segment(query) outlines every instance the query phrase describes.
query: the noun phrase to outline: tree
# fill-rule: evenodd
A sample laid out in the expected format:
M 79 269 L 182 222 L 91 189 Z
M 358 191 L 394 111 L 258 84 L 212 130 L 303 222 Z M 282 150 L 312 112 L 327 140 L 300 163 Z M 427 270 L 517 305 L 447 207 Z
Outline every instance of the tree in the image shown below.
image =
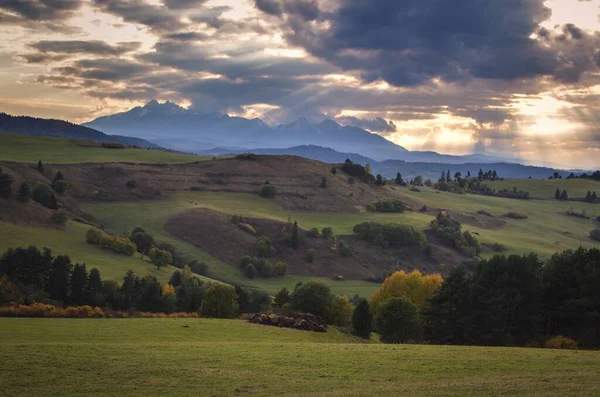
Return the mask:
M 484 173 L 482 169 L 480 169 L 478 173 L 478 178 L 479 180 L 483 180 L 484 178 Z
M 322 177 L 321 182 L 321 183 L 320 187 L 322 188 L 326 188 L 327 186 L 327 182 L 326 177 Z
M 54 184 L 56 182 L 60 180 L 64 180 L 64 177 L 61 171 L 58 171 L 55 175 L 55 176 L 52 183 Z
M 52 187 L 55 192 L 61 195 L 64 194 L 67 189 L 69 185 L 68 181 L 64 180 L 65 179 L 61 179 L 54 182 L 53 181 Z
M 454 179 L 458 180 L 461 179 L 462 175 L 461 172 L 456 172 L 454 176 Z
M 150 312 L 157 312 L 164 308 L 164 302 L 162 296 L 162 285 L 155 276 L 148 275 L 142 278 L 138 285 L 136 285 L 136 296 L 133 305 L 136 308 L 141 311 Z
M 297 285 L 291 295 L 291 302 L 293 310 L 310 313 L 325 318 L 332 299 L 330 288 L 328 285 L 320 281 L 308 281 L 308 282 Z
M 446 182 L 449 183 L 450 183 L 452 179 L 451 178 L 450 170 L 448 170 L 446 174 Z
M 41 182 L 37 182 L 33 185 L 31 196 L 33 200 L 48 208 L 53 209 L 57 209 L 58 207 L 55 194 L 49 185 Z
M 378 186 L 385 186 L 385 181 L 380 173 L 376 177 L 375 185 L 376 184 Z
M 298 228 L 298 224 L 296 220 L 293 225 L 291 237 L 291 248 L 295 250 L 297 250 L 299 247 Z
M 39 160 L 37 166 L 37 171 L 43 174 L 44 170 L 44 168 L 41 160 Z
M 173 258 L 170 252 L 156 248 L 151 248 L 149 252 L 149 257 L 154 264 L 159 270 L 163 266 L 167 266 L 173 264 Z
M 9 174 L 5 173 L 3 173 L 0 169 L 0 197 L 8 198 L 11 196 L 12 192 L 12 187 L 13 179 Z
M 287 288 L 282 288 L 275 296 L 274 303 L 280 307 L 287 303 L 291 303 L 291 299 L 290 294 Z
M 86 242 L 89 244 L 96 244 L 96 245 L 100 244 L 100 241 L 104 233 L 101 230 L 94 227 L 90 227 L 86 233 Z
M 334 230 L 330 227 L 324 227 L 321 232 L 324 238 L 328 240 L 332 239 L 334 234 L 333 231 Z
M 591 202 L 596 202 L 597 200 L 597 195 L 595 191 L 592 194 L 591 198 Z
M 269 257 L 275 250 L 271 241 L 268 237 L 264 236 L 262 236 L 257 239 L 257 255 L 260 257 Z
M 29 200 L 31 192 L 31 187 L 27 182 L 23 182 L 20 186 L 20 187 L 17 193 L 17 198 L 19 201 L 26 202 Z
M 316 257 L 316 251 L 313 249 L 308 249 L 305 254 L 305 258 L 306 262 L 311 263 L 312 263 L 315 261 Z
M 470 324 L 469 318 L 470 310 L 470 298 L 469 294 L 470 286 L 470 278 L 465 268 L 460 266 L 452 270 L 441 286 L 429 300 L 429 307 L 424 309 L 423 313 L 424 321 L 424 334 L 426 340 L 438 344 L 465 344 L 469 342 Z
M 492 176 L 492 180 L 494 180 L 498 179 L 498 175 L 496 171 L 497 170 L 493 170 Z
M 366 164 L 365 164 L 364 168 L 367 175 L 372 175 L 372 168 L 370 164 L 368 163 Z
M 419 175 L 418 175 L 414 178 L 413 183 L 414 185 L 418 186 L 422 186 L 423 184 L 423 177 Z
M 559 189 L 557 187 L 554 198 L 557 200 L 560 200 L 561 198 L 561 194 Z
M 52 214 L 51 219 L 53 223 L 62 225 L 66 224 L 69 218 L 69 214 L 66 210 L 62 209 L 58 209 Z
M 563 201 L 567 201 L 568 199 L 568 194 L 566 190 L 562 190 L 564 191 L 561 193 L 560 199 Z
M 469 170 L 467 173 L 467 178 L 471 178 L 471 174 Z
M 368 339 L 372 331 L 373 322 L 373 318 L 367 299 L 361 299 L 356 306 L 353 313 L 352 318 L 352 334 L 353 334 L 362 338 Z
M 223 318 L 234 318 L 238 310 L 238 303 L 235 288 L 231 286 L 219 283 L 214 283 L 208 287 L 204 295 L 200 309 L 202 316 L 206 317 Z
M 591 191 L 588 190 L 585 199 L 586 202 L 592 202 L 592 196 Z
M 191 277 L 185 280 L 184 278 L 182 285 L 176 288 L 176 300 L 179 310 L 187 312 L 195 312 L 199 311 L 206 291 L 206 286 L 202 281 L 195 277 Z
M 336 167 L 332 167 L 331 172 L 330 170 L 331 174 L 336 175 L 337 173 L 337 169 Z
M 182 272 L 179 270 L 177 270 L 173 272 L 170 278 L 168 283 L 174 287 L 178 287 L 182 284 L 183 278 Z
M 396 178 L 395 179 L 395 183 L 396 185 L 400 185 L 402 186 L 406 185 L 405 181 L 404 181 L 400 172 L 397 172 Z
M 60 255 L 55 258 L 54 259 L 51 272 L 50 273 L 48 281 L 48 291 L 51 299 L 63 302 L 67 301 L 70 290 L 72 266 L 70 258 L 65 255 Z
M 273 270 L 273 274 L 276 276 L 280 276 L 280 277 L 284 276 L 287 272 L 288 268 L 287 264 L 284 262 L 278 262 L 274 265 Z
M 252 279 L 256 277 L 257 272 L 256 267 L 252 264 L 248 264 L 250 265 L 247 265 L 244 271 L 244 274 L 247 278 Z
M 152 235 L 148 233 L 141 227 L 136 227 L 132 232 L 130 239 L 136 246 L 137 251 L 144 255 L 148 255 L 151 248 L 156 245 L 156 243 Z
M 438 181 L 441 182 L 445 182 L 446 180 L 446 176 L 445 171 L 443 171 L 441 177 Z
M 77 263 L 74 267 L 73 271 L 71 275 L 71 298 L 72 302 L 76 305 L 80 305 L 84 304 L 85 300 L 85 290 L 88 278 L 88 274 L 86 269 L 86 265 Z
M 265 183 L 262 187 L 259 195 L 265 198 L 272 198 L 276 196 L 276 190 L 275 186 L 274 186 L 269 183 Z
M 338 326 L 345 326 L 350 324 L 352 317 L 354 308 L 353 306 L 345 295 L 338 295 L 332 300 L 328 313 L 328 319 L 331 324 Z
M 394 273 L 389 277 L 385 279 L 379 290 L 373 295 L 371 302 L 371 308 L 373 312 L 376 312 L 378 305 L 391 298 L 396 297 L 404 297 L 410 299 L 420 310 L 428 305 L 428 298 L 432 297 L 436 291 L 442 284 L 442 278 L 440 274 L 436 274 L 424 275 L 417 270 L 415 270 L 410 273 L 403 271 L 398 271 Z
M 409 299 L 405 297 L 392 298 L 384 302 L 378 307 L 374 320 L 375 328 L 379 334 L 380 340 L 384 343 L 403 343 L 410 340 L 419 338 L 420 328 L 418 310 L 417 306 Z

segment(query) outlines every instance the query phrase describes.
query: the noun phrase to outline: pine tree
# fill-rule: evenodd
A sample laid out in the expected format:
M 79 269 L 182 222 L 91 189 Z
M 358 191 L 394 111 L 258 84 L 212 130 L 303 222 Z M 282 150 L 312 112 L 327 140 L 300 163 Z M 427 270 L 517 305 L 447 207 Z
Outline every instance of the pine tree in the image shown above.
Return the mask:
M 331 172 L 331 174 L 336 175 L 337 173 L 337 169 L 336 167 L 332 167 Z
M 467 178 L 471 178 L 471 174 L 469 170 L 467 173 Z
M 587 202 L 592 202 L 592 196 L 591 191 L 588 190 L 585 200 Z
M 395 183 L 398 185 L 404 185 L 405 183 L 402 177 L 400 172 L 397 172 L 396 178 L 395 179 Z
M 383 186 L 385 185 L 385 181 L 381 175 L 382 174 L 378 174 L 376 177 L 376 182 L 374 183 L 378 186 Z
M 484 178 L 484 173 L 482 169 L 480 169 L 478 175 L 478 179 L 481 180 Z
M 44 172 L 44 168 L 41 159 L 39 162 L 38 160 L 37 168 L 38 172 L 42 173 Z
M 17 193 L 17 198 L 19 201 L 26 202 L 29 200 L 31 192 L 31 188 L 29 184 L 27 182 L 23 182 L 20 187 Z
M 555 194 L 555 198 L 556 200 L 560 200 L 561 198 L 561 194 L 559 189 L 557 187 Z
M 448 170 L 446 176 L 446 182 L 450 183 L 451 181 L 451 177 L 450 170 Z
M 11 186 L 13 182 L 13 178 L 8 174 L 0 171 L 0 196 L 3 197 L 8 198 L 11 196 L 12 192 L 12 188 Z
M 298 231 L 298 225 L 297 221 L 295 221 L 292 230 L 291 243 L 291 247 L 295 250 L 297 250 L 299 246 Z
M 498 176 L 496 170 L 493 170 L 492 176 L 492 180 L 494 180 L 498 179 Z
M 560 199 L 564 201 L 567 201 L 568 199 L 568 194 L 566 190 L 562 190 L 564 191 L 561 193 Z
M 446 175 L 444 170 L 442 173 L 441 179 L 440 177 L 439 182 L 445 182 L 446 180 Z
M 366 339 L 369 338 L 372 331 L 372 327 L 373 317 L 370 311 L 370 307 L 366 299 L 361 299 L 354 310 L 352 317 L 352 332 L 353 334 Z
M 69 293 L 71 273 L 73 268 L 69 257 L 65 255 L 59 255 L 54 259 L 51 272 L 50 272 L 48 284 L 49 294 L 51 299 L 63 302 L 66 301 Z
M 84 304 L 85 300 L 85 288 L 87 283 L 88 275 L 85 264 L 76 264 L 73 270 L 71 277 L 71 301 L 76 305 L 80 305 Z

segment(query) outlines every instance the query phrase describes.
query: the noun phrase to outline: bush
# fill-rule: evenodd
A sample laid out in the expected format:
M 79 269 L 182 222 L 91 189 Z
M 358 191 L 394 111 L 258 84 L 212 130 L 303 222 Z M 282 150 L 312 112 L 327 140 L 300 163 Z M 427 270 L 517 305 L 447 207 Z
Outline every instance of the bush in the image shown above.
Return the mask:
M 33 185 L 31 196 L 33 200 L 46 207 L 52 209 L 57 209 L 58 207 L 55 194 L 49 185 L 41 182 L 37 182 Z
M 214 283 L 207 288 L 202 301 L 200 311 L 203 317 L 224 318 L 234 318 L 238 310 L 237 294 L 234 287 L 219 283 Z
M 113 149 L 123 149 L 126 147 L 122 144 L 117 142 L 104 142 L 100 145 L 104 148 Z
M 282 262 L 277 262 L 273 268 L 273 275 L 282 277 L 283 276 L 287 273 L 288 267 L 286 263 Z
M 61 195 L 64 194 L 67 189 L 69 185 L 68 181 L 64 180 L 65 179 L 61 179 L 54 182 L 53 181 L 52 187 L 55 192 Z
M 259 195 L 265 198 L 272 198 L 276 196 L 276 189 L 273 185 L 269 184 L 264 184 L 262 187 Z
M 527 219 L 528 217 L 525 213 L 519 212 L 508 212 L 510 213 L 506 213 L 504 216 L 508 218 L 520 220 Z
M 155 247 L 150 249 L 149 254 L 151 260 L 158 269 L 163 266 L 167 266 L 173 264 L 173 258 L 171 253 L 165 250 L 162 250 Z
M 330 306 L 328 313 L 328 321 L 332 324 L 338 326 L 345 326 L 350 324 L 352 317 L 354 308 L 353 306 L 345 295 L 337 295 L 333 300 Z
M 23 182 L 20 187 L 17 193 L 17 198 L 19 201 L 26 202 L 29 200 L 31 192 L 31 187 L 27 182 Z
M 12 192 L 12 184 L 14 181 L 12 177 L 8 174 L 7 173 L 3 173 L 1 169 L 0 170 L 0 197 L 8 198 L 11 196 Z
M 570 338 L 565 337 L 561 335 L 557 335 L 547 340 L 544 344 L 544 348 L 553 349 L 565 349 L 576 350 L 578 346 L 576 341 Z
M 591 239 L 595 240 L 596 241 L 600 241 L 600 229 L 595 229 L 591 231 L 590 234 Z
M 199 262 L 195 260 L 192 260 L 189 264 L 189 266 L 192 272 L 204 276 L 208 274 L 208 266 L 207 264 L 203 262 Z
M 244 274 L 247 278 L 252 279 L 253 279 L 256 277 L 257 271 L 256 267 L 252 264 L 251 263 L 247 265 L 244 270 Z
M 406 209 L 406 204 L 400 200 L 396 199 L 387 199 L 385 200 L 381 200 L 376 202 L 372 204 L 367 207 L 368 210 L 373 212 L 392 213 L 403 213 Z
M 333 230 L 331 227 L 324 227 L 322 230 L 322 234 L 325 239 L 331 239 L 333 236 L 334 235 Z
M 343 241 L 340 241 L 339 244 L 338 249 L 341 256 L 347 258 L 353 256 L 352 251 L 348 244 Z
M 251 225 L 248 223 L 238 223 L 238 226 L 244 231 L 252 235 L 256 236 L 257 232 L 255 228 Z
M 420 324 L 417 306 L 409 299 L 404 297 L 392 298 L 384 302 L 378 306 L 374 321 L 375 328 L 379 334 L 380 340 L 384 343 L 403 343 L 407 341 L 417 339 L 420 333 Z
M 439 241 L 444 245 L 461 251 L 471 255 L 477 255 L 480 251 L 480 242 L 468 231 L 461 232 L 461 224 L 458 220 L 451 218 L 449 214 L 445 211 L 440 211 L 435 219 L 431 223 L 431 227 Z
M 361 239 L 369 242 L 374 245 L 380 246 L 386 248 L 391 247 L 419 246 L 425 243 L 425 237 L 423 233 L 418 231 L 414 227 L 395 223 L 381 223 L 372 221 L 362 223 L 355 226 L 353 230 L 356 235 Z
M 115 252 L 130 256 L 132 256 L 136 251 L 136 247 L 134 243 L 126 237 L 118 236 L 110 236 L 103 233 L 99 241 L 100 246 L 105 249 L 109 249 Z
M 505 245 L 495 242 L 497 243 L 493 243 L 491 247 L 492 247 L 492 251 L 493 250 L 496 252 L 502 252 L 507 250 L 507 248 Z
M 313 228 L 308 231 L 307 232 L 307 236 L 312 238 L 316 238 L 320 236 L 320 234 L 318 228 Z
M 374 293 L 371 300 L 371 306 L 374 313 L 378 305 L 391 298 L 402 297 L 408 298 L 412 302 L 420 309 L 428 306 L 428 299 L 432 297 L 442 284 L 443 280 L 440 274 L 428 274 L 424 275 L 417 270 L 407 273 L 402 270 L 396 272 L 385 278 L 379 290 Z
M 328 309 L 331 303 L 332 298 L 329 286 L 323 282 L 319 281 L 310 281 L 296 286 L 296 287 L 291 295 L 291 304 L 293 309 L 298 311 L 310 313 L 325 318 Z
M 257 239 L 257 255 L 260 257 L 269 257 L 275 250 L 270 239 L 269 238 L 265 236 L 261 236 L 261 237 Z
M 308 249 L 305 254 L 305 258 L 306 262 L 311 263 L 312 263 L 315 261 L 316 257 L 316 251 L 313 249 Z
M 131 189 L 135 188 L 136 186 L 137 188 L 137 182 L 135 180 L 131 180 L 126 183 L 126 187 L 130 188 Z
M 101 230 L 94 227 L 92 227 L 87 231 L 86 236 L 86 242 L 90 244 L 96 244 L 96 245 L 100 244 L 100 241 L 104 233 Z
M 240 263 L 240 268 L 241 270 L 245 270 L 247 266 L 254 263 L 255 261 L 255 259 L 250 256 L 245 256 L 241 258 Z
M 272 274 L 273 268 L 272 264 L 269 261 L 262 259 L 257 262 L 256 268 L 260 275 L 267 278 L 271 276 Z
M 59 209 L 52 214 L 51 219 L 53 223 L 58 224 L 66 224 L 69 218 L 69 214 L 67 211 L 63 209 Z

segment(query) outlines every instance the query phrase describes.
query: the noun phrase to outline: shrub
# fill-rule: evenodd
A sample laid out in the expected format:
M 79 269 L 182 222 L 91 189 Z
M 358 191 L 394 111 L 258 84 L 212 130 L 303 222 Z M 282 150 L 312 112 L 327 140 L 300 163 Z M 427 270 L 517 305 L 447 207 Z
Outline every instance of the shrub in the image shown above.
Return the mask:
M 282 288 L 275 296 L 274 303 L 279 306 L 282 306 L 291 302 L 291 298 L 289 292 L 286 288 Z
M 337 295 L 333 300 L 329 308 L 328 315 L 328 319 L 331 324 L 338 326 L 345 326 L 350 324 L 352 317 L 354 308 L 353 306 L 345 295 Z
M 497 243 L 493 243 L 491 247 L 496 252 L 502 252 L 507 250 L 507 248 L 505 245 L 495 242 Z
M 425 243 L 425 237 L 423 233 L 418 231 L 411 226 L 394 223 L 380 223 L 372 222 L 364 222 L 355 226 L 353 230 L 360 239 L 368 241 L 372 244 L 386 248 L 390 246 L 395 247 L 414 246 L 418 246 Z
M 477 212 L 478 214 L 490 217 L 494 216 L 492 214 L 484 210 L 478 210 Z
M 247 223 L 238 223 L 238 226 L 244 231 L 252 235 L 256 236 L 257 232 L 255 228 L 251 225 Z
M 131 189 L 135 188 L 136 186 L 137 188 L 137 182 L 135 180 L 131 180 L 126 183 L 126 187 L 130 188 Z
M 595 240 L 596 241 L 600 241 L 600 229 L 595 229 L 591 231 L 590 234 L 591 239 Z
M 334 235 L 333 230 L 331 227 L 324 227 L 322 230 L 322 234 L 325 239 L 331 239 L 333 236 Z
M 104 233 L 100 230 L 94 227 L 90 227 L 92 228 L 89 228 L 86 234 L 86 242 L 90 244 L 96 244 L 96 245 L 100 244 L 100 241 Z
M 308 231 L 307 232 L 307 236 L 312 238 L 316 238 L 319 237 L 320 234 L 318 228 L 313 228 Z
M 51 209 L 57 209 L 58 207 L 55 194 L 49 185 L 41 182 L 36 182 L 33 187 L 31 195 L 32 199 L 42 205 Z
M 306 262 L 311 263 L 312 263 L 315 261 L 316 257 L 316 251 L 313 249 L 308 249 L 305 254 L 305 258 Z
M 293 309 L 298 311 L 311 313 L 324 318 L 331 303 L 332 298 L 329 286 L 323 282 L 319 281 L 310 281 L 308 282 L 297 285 L 291 295 L 291 304 Z
M 461 224 L 458 220 L 451 218 L 449 214 L 445 211 L 440 211 L 435 219 L 431 223 L 431 228 L 436 234 L 436 236 L 442 244 L 472 255 L 477 255 L 480 251 L 480 242 L 468 231 L 461 232 Z
M 287 273 L 288 267 L 286 263 L 282 262 L 278 262 L 274 265 L 273 270 L 273 274 L 276 276 L 283 276 Z
M 12 184 L 14 181 L 12 177 L 8 174 L 7 173 L 3 173 L 1 169 L 0 170 L 0 197 L 8 198 L 11 196 L 12 192 Z
M 440 274 L 432 274 L 424 275 L 417 270 L 407 273 L 401 270 L 394 273 L 385 279 L 379 290 L 374 293 L 371 302 L 372 308 L 375 313 L 378 305 L 391 298 L 404 297 L 413 302 L 420 310 L 428 305 L 428 300 L 439 289 L 442 284 L 443 280 Z
M 260 257 L 269 257 L 275 250 L 270 239 L 269 238 L 265 236 L 261 236 L 261 237 L 257 239 L 257 255 Z
M 270 277 L 272 274 L 273 268 L 272 264 L 268 261 L 264 260 L 259 260 L 257 263 L 257 270 L 260 274 L 261 276 L 266 277 Z
M 404 212 L 406 208 L 406 204 L 400 200 L 396 199 L 384 199 L 386 200 L 381 200 L 374 203 L 368 207 L 369 210 L 374 212 L 393 213 L 400 213 Z
M 130 256 L 133 256 L 136 251 L 136 246 L 131 240 L 126 237 L 120 236 L 116 236 L 112 238 L 110 249 L 115 252 Z M 171 262 L 172 264 L 172 257 Z
M 17 198 L 19 201 L 26 202 L 29 200 L 31 193 L 31 187 L 27 182 L 23 182 L 20 187 L 17 193 Z
M 68 181 L 64 180 L 65 179 L 61 179 L 54 182 L 53 181 L 52 187 L 55 192 L 61 195 L 64 194 L 67 189 L 69 185 Z
M 247 266 L 254 263 L 255 261 L 255 259 L 250 256 L 245 256 L 241 258 L 240 263 L 240 268 L 241 270 L 245 270 Z
M 352 315 L 352 334 L 360 337 L 368 339 L 370 336 L 372 329 L 373 317 L 370 310 L 367 300 L 361 299 L 356 306 Z
M 171 253 L 165 250 L 162 250 L 155 247 L 150 249 L 149 254 L 151 260 L 158 269 L 163 266 L 167 266 L 173 264 L 173 258 Z
M 238 310 L 237 294 L 234 287 L 219 283 L 214 283 L 207 288 L 202 301 L 200 311 L 203 317 L 226 318 L 234 318 Z
M 565 349 L 576 350 L 578 346 L 576 341 L 570 338 L 562 336 L 563 335 L 559 335 L 553 337 L 549 339 L 544 343 L 544 347 L 550 349 Z
M 403 343 L 407 341 L 417 339 L 420 332 L 420 326 L 417 306 L 409 299 L 403 297 L 398 298 L 392 298 L 382 303 L 377 309 L 374 321 L 375 327 L 383 343 Z
M 252 279 L 256 277 L 257 271 L 256 267 L 252 264 L 250 263 L 245 267 L 244 274 L 247 278 Z
M 101 144 L 102 148 L 115 149 L 123 149 L 126 147 L 122 144 L 117 142 L 104 142 Z
M 525 213 L 519 212 L 510 212 L 508 213 L 507 213 L 503 216 L 513 219 L 521 220 L 529 218 L 528 217 Z
M 132 232 L 130 238 L 134 243 L 136 247 L 137 251 L 145 255 L 148 255 L 151 248 L 156 245 L 156 243 L 152 235 L 148 233 L 141 227 L 136 227 Z
M 239 154 L 235 156 L 235 159 L 240 160 L 253 160 L 257 158 L 257 156 L 253 153 L 252 153 L 246 152 L 248 153 Z
M 340 241 L 338 246 L 339 252 L 341 256 L 347 258 L 353 256 L 352 251 L 351 249 L 346 242 L 342 241 Z
M 189 266 L 192 272 L 204 276 L 208 274 L 208 264 L 207 264 L 203 262 L 199 262 L 195 260 L 192 260 L 189 264 Z
M 265 198 L 272 198 L 276 196 L 276 189 L 273 185 L 269 184 L 264 184 L 262 187 L 259 195 Z
M 53 223 L 58 224 L 66 224 L 69 218 L 69 214 L 67 211 L 63 209 L 59 209 L 52 214 L 51 219 Z
M 331 172 L 330 170 L 331 174 L 336 175 L 337 173 L 337 169 L 336 167 L 332 167 Z

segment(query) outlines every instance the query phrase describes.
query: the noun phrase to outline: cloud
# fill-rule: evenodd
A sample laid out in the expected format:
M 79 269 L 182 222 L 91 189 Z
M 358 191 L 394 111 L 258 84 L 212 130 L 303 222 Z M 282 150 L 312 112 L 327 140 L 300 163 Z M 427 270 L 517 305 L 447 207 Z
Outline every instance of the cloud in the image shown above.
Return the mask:
M 335 119 L 340 124 L 348 126 L 353 126 L 369 130 L 375 132 L 389 133 L 396 132 L 397 128 L 395 124 L 391 121 L 388 121 L 383 118 L 379 117 L 372 119 L 361 119 L 356 117 L 348 116 L 342 116 Z
M 150 4 L 142 0 L 92 0 L 95 7 L 101 11 L 120 17 L 126 22 L 145 26 L 156 31 L 170 31 L 183 29 L 187 25 L 181 19 L 179 12 L 164 5 L 156 5 Z M 174 1 L 171 3 L 178 5 L 189 4 L 189 1 Z
M 84 3 L 84 0 L 2 0 L 0 3 L 0 23 L 6 25 L 18 25 L 31 30 L 41 30 L 45 29 L 57 32 L 68 33 L 78 32 L 80 29 L 68 25 L 65 21 L 74 16 Z
M 78 40 L 71 40 L 53 41 L 44 40 L 28 45 L 41 53 L 72 54 L 83 54 L 106 55 L 110 55 L 117 56 L 138 50 L 141 46 L 141 42 L 127 42 L 119 43 L 114 46 L 110 45 L 103 41 L 95 40 L 84 41 Z

